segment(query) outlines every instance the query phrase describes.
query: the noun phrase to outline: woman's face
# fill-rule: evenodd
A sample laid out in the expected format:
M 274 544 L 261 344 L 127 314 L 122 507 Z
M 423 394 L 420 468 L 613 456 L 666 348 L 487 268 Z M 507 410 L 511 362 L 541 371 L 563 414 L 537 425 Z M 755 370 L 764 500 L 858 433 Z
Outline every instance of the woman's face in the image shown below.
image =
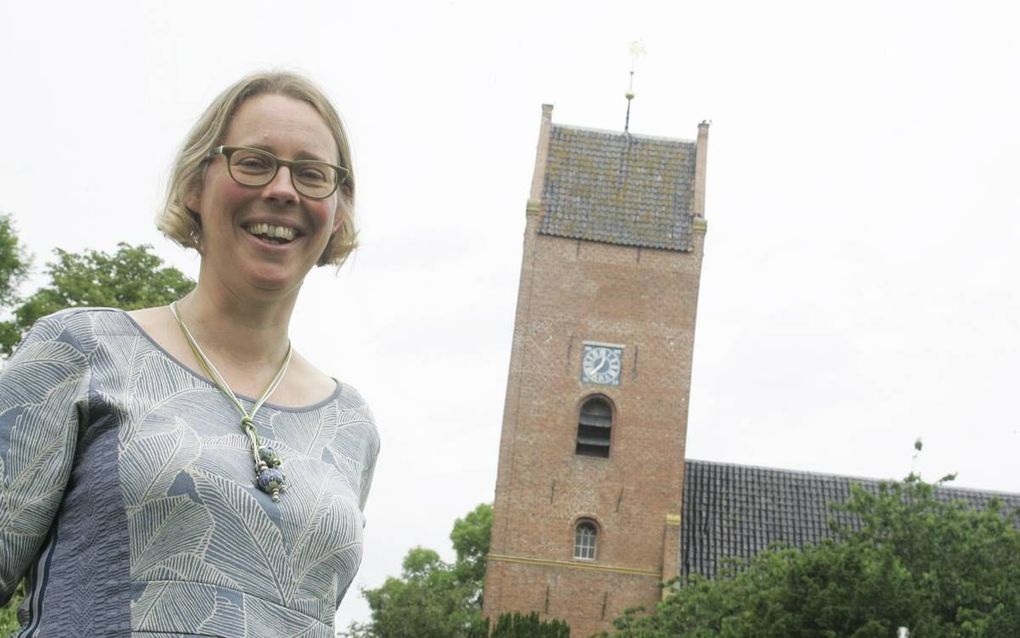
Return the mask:
M 237 184 L 230 175 L 225 156 L 213 156 L 207 166 L 200 191 L 189 196 L 188 205 L 200 218 L 202 228 L 201 247 L 203 277 L 210 276 L 234 288 L 248 286 L 264 291 L 296 292 L 308 271 L 315 265 L 341 221 L 337 213 L 338 193 L 320 201 L 303 196 L 294 189 L 289 168 L 281 166 L 274 179 L 265 186 L 253 187 Z M 247 99 L 238 109 L 229 125 L 223 144 L 227 146 L 246 146 L 262 149 L 284 160 L 311 159 L 338 164 L 338 150 L 328 127 L 312 106 L 302 101 L 276 94 L 266 94 Z

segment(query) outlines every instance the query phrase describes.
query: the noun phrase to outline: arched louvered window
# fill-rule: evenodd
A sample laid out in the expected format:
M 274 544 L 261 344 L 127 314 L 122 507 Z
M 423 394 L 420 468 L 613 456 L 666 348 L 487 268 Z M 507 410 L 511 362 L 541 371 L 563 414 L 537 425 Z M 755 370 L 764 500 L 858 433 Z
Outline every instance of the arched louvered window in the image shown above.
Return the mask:
M 598 533 L 596 525 L 590 521 L 585 520 L 578 523 L 575 529 L 574 559 L 594 560 L 596 558 L 597 540 Z
M 603 397 L 591 397 L 583 403 L 580 410 L 576 444 L 576 454 L 601 457 L 608 457 L 609 455 L 613 414 L 611 405 Z

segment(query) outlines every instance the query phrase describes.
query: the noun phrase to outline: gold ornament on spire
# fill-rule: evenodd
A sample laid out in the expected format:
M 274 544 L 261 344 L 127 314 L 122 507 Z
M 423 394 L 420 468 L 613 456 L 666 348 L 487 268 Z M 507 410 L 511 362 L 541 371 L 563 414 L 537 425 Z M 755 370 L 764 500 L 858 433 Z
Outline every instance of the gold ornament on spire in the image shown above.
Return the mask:
M 629 131 L 629 122 L 631 102 L 635 95 L 633 88 L 633 81 L 636 64 L 638 58 L 646 54 L 646 50 L 643 44 L 640 40 L 636 40 L 630 43 L 629 48 L 631 56 L 631 66 L 629 74 L 629 85 L 625 96 L 627 100 L 627 109 L 625 123 L 625 132 Z

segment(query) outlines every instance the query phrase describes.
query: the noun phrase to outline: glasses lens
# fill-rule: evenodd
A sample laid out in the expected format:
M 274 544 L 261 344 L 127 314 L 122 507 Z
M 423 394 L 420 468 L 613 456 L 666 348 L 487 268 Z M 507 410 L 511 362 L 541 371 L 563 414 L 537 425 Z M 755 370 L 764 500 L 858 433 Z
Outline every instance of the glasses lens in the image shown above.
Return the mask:
M 292 177 L 295 188 L 303 195 L 313 198 L 324 198 L 330 195 L 336 189 L 338 181 L 337 169 L 327 163 L 315 161 L 295 161 L 292 167 Z
M 230 171 L 233 178 L 240 184 L 252 186 L 262 186 L 270 182 L 276 174 L 277 167 L 275 158 L 271 155 L 252 149 L 235 149 L 230 156 Z

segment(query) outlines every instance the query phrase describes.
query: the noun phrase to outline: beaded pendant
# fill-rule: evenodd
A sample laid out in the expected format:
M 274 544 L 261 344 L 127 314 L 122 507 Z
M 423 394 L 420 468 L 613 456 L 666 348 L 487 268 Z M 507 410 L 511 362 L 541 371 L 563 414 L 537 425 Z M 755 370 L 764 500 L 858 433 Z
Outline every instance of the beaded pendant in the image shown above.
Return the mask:
M 283 471 L 279 469 L 282 464 L 282 460 L 272 446 L 261 445 L 252 417 L 245 415 L 241 420 L 241 426 L 250 439 L 254 453 L 255 477 L 254 484 L 262 491 L 270 495 L 274 502 L 279 502 L 281 493 L 287 490 L 286 477 Z
M 280 501 L 280 492 L 285 492 L 287 488 L 285 474 L 279 468 L 282 463 L 280 458 L 271 446 L 263 446 L 258 449 L 259 460 L 256 464 L 256 484 L 259 489 L 270 495 L 273 501 Z

